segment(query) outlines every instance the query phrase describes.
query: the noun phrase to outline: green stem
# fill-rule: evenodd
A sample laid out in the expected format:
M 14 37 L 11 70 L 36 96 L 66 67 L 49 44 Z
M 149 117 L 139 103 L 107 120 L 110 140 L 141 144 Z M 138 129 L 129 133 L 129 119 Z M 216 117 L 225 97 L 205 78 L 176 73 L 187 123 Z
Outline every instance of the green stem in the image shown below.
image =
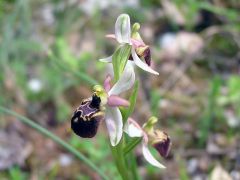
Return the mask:
M 130 169 L 132 177 L 130 178 L 134 180 L 139 180 L 140 178 L 138 174 L 137 167 L 136 159 L 134 155 L 134 152 L 130 151 L 132 152 L 129 152 L 127 156 L 124 157 L 128 160 L 128 168 Z M 125 138 L 127 143 L 128 144 L 131 139 L 131 138 L 126 135 L 125 134 Z
M 123 153 L 125 157 L 132 149 L 134 149 L 142 140 L 142 138 L 134 138 L 131 142 L 127 144 L 123 150 Z
M 139 176 L 137 170 L 137 166 L 136 159 L 133 152 L 131 152 L 128 154 L 129 158 L 128 157 L 129 161 L 128 160 L 130 168 L 131 169 L 132 179 L 135 180 L 139 180 Z
M 104 179 L 107 180 L 108 178 L 97 166 L 82 154 L 70 145 L 52 133 L 31 120 L 19 114 L 8 109 L 4 107 L 0 106 L 0 111 L 2 111 L 2 112 L 16 117 L 22 122 L 36 130 L 45 136 L 49 137 L 51 139 L 63 147 L 78 158 L 78 159 L 82 161 L 87 165 L 93 170 L 97 173 Z
M 118 170 L 123 180 L 126 180 L 130 179 L 129 176 L 128 171 L 125 160 L 123 152 L 123 138 L 116 147 L 115 145 L 114 147 L 110 145 L 111 147 L 112 153 Z
M 128 61 L 131 50 L 131 46 L 126 44 L 127 45 L 121 46 L 114 52 L 114 53 L 112 57 L 112 61 L 114 73 L 114 82 L 117 82 L 121 76 L 123 72 L 127 62 Z M 119 172 L 123 180 L 127 180 L 131 179 L 129 176 L 131 171 L 129 171 L 123 151 L 124 140 L 124 136 L 122 136 L 122 138 L 118 145 L 114 147 L 111 147 L 112 153 Z M 121 112 L 122 116 L 124 115 Z

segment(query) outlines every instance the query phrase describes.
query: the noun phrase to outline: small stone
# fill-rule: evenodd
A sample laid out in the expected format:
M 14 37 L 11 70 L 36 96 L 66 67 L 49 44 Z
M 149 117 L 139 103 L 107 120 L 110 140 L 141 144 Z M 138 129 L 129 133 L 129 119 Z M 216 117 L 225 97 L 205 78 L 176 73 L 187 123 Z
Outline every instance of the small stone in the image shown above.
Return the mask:
M 59 158 L 59 162 L 61 166 L 65 167 L 69 166 L 72 162 L 73 160 L 71 156 L 67 154 L 61 154 Z
M 194 174 L 196 171 L 198 167 L 198 159 L 196 158 L 191 158 L 187 163 L 187 170 L 189 174 Z
M 28 83 L 28 87 L 32 92 L 37 93 L 41 91 L 42 89 L 42 83 L 39 79 L 33 78 L 29 80 Z
M 199 169 L 203 172 L 207 172 L 211 163 L 209 160 L 209 157 L 208 156 L 204 156 L 200 158 L 199 161 Z
M 240 172 L 235 170 L 230 172 L 230 176 L 231 176 L 233 180 L 240 180 Z
M 224 169 L 223 168 L 221 165 L 217 165 L 213 170 L 210 177 L 210 180 L 232 180 L 232 179 L 228 172 Z

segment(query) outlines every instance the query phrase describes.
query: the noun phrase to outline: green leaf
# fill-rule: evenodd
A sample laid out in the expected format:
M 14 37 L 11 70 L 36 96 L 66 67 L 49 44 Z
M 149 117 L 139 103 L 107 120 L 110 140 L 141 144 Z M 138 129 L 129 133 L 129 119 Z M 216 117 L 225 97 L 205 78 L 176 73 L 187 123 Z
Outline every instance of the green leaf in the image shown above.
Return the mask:
M 139 85 L 139 83 L 137 80 L 134 85 L 133 91 L 131 95 L 129 100 L 130 104 L 129 108 L 125 109 L 122 109 L 122 114 L 124 122 L 125 123 L 129 117 L 133 112 L 136 104 L 137 97 Z
M 210 91 L 208 95 L 208 103 L 199 126 L 200 133 L 199 140 L 199 144 L 202 148 L 205 145 L 209 134 L 214 126 L 216 126 L 216 119 L 217 114 L 219 114 L 216 109 L 217 109 L 216 101 L 218 96 L 219 96 L 221 85 L 221 79 L 217 76 L 215 77 L 214 77 L 210 85 Z
M 151 104 L 151 111 L 153 116 L 158 116 L 159 112 L 159 108 L 158 105 L 160 101 L 161 97 L 161 96 L 157 90 L 152 90 L 151 92 L 150 90 Z
M 129 59 L 129 57 L 131 50 L 131 46 L 127 44 L 123 45 L 125 46 L 120 46 L 114 53 L 112 59 L 114 74 L 114 78 L 115 82 L 119 79 L 124 69 L 128 59 Z
M 12 180 L 21 180 L 28 179 L 27 176 L 28 178 L 27 174 L 22 171 L 21 170 L 18 166 L 14 167 L 9 170 L 9 175 Z
M 240 92 L 239 90 L 240 88 L 240 80 L 239 76 L 234 75 L 230 77 L 227 83 L 227 84 L 229 91 L 229 96 L 231 97 L 238 96 Z

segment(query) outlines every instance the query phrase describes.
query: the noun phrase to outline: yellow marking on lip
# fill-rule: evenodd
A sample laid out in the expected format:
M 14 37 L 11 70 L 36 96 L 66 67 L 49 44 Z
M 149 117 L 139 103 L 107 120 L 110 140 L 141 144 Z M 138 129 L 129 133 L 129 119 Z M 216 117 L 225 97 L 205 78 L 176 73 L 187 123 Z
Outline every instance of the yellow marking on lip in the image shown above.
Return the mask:
M 105 114 L 101 111 L 100 111 L 96 113 L 92 116 L 93 118 L 97 116 L 103 116 Z

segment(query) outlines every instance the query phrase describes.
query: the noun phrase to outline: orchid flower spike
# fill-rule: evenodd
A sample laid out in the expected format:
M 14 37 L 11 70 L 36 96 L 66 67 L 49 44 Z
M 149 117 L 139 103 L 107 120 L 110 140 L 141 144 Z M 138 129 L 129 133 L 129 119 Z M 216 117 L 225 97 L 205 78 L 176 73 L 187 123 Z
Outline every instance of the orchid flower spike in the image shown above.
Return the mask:
M 115 34 L 112 34 L 106 35 L 106 37 L 115 39 L 121 44 L 127 44 L 131 45 L 131 54 L 129 58 L 129 60 L 133 61 L 135 65 L 146 71 L 156 75 L 159 75 L 159 73 L 155 71 L 150 67 L 151 63 L 151 54 L 149 46 L 144 43 L 139 33 L 138 32 L 140 28 L 140 25 L 136 22 L 133 26 L 133 30 L 131 33 L 131 29 L 130 18 L 127 14 L 121 14 L 117 19 L 115 25 Z M 112 56 L 106 58 L 100 59 L 100 61 L 105 62 L 112 62 Z M 144 58 L 144 59 L 146 63 L 145 63 L 139 58 Z
M 156 118 L 150 118 L 148 122 L 141 127 L 136 121 L 131 118 L 129 118 L 125 125 L 124 130 L 130 137 L 142 137 L 142 152 L 145 159 L 151 164 L 156 167 L 161 168 L 165 168 L 165 166 L 163 165 L 154 158 L 149 149 L 148 146 L 151 145 L 158 151 L 161 156 L 166 157 L 167 157 L 168 154 L 170 149 L 171 143 L 169 136 L 166 133 L 159 130 L 154 130 L 152 125 L 156 123 Z
M 111 78 L 108 74 L 104 82 L 104 87 L 97 85 L 94 87 L 94 91 L 99 98 L 100 96 L 102 106 L 104 107 L 103 109 L 105 112 L 105 120 L 110 139 L 111 144 L 112 146 L 116 146 L 120 141 L 122 136 L 123 130 L 123 122 L 121 113 L 118 107 L 120 106 L 124 106 L 125 107 L 129 106 L 129 102 L 126 100 L 118 96 L 121 93 L 131 88 L 134 83 L 135 77 L 134 73 L 132 73 L 133 69 L 131 66 L 127 66 L 124 71 L 125 71 L 120 78 L 112 88 L 111 85 Z

